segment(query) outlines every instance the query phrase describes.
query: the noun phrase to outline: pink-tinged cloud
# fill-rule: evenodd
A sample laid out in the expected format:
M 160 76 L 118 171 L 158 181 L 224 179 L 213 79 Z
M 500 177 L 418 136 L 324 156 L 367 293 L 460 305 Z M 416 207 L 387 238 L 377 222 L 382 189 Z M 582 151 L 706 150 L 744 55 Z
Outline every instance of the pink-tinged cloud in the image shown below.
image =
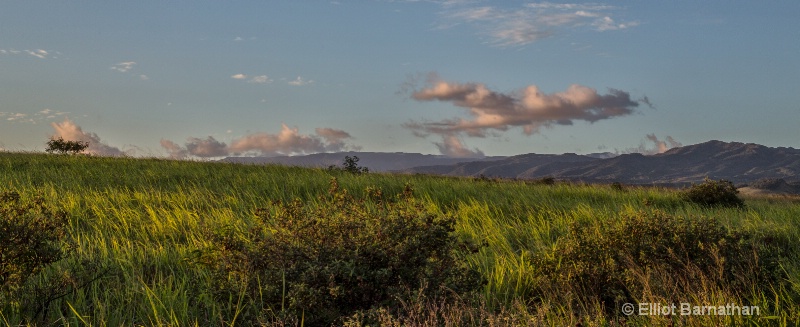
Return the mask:
M 336 129 L 330 128 L 316 128 L 315 131 L 316 134 L 324 139 L 331 144 L 341 144 L 347 139 L 352 138 L 350 134 L 344 131 Z
M 472 158 L 481 158 L 485 156 L 483 152 L 476 148 L 471 150 L 466 147 L 461 140 L 457 136 L 453 135 L 442 135 L 442 142 L 433 142 L 437 147 L 441 154 L 451 157 Z
M 102 142 L 100 138 L 97 134 L 83 131 L 81 127 L 68 119 L 66 119 L 60 123 L 51 122 L 51 126 L 55 129 L 55 133 L 52 137 L 56 138 L 60 137 L 67 141 L 78 141 L 87 142 L 90 144 L 84 152 L 88 154 L 103 156 L 123 156 L 127 154 L 125 152 L 116 147 L 110 146 Z
M 160 142 L 161 146 L 165 149 L 172 158 L 179 159 L 183 159 L 189 156 L 188 150 L 186 148 L 182 147 L 178 144 L 169 140 L 161 139 Z
M 630 94 L 620 90 L 610 89 L 608 94 L 602 95 L 592 88 L 575 84 L 570 86 L 566 91 L 549 94 L 541 92 L 536 85 L 530 85 L 516 92 L 504 93 L 494 91 L 479 83 L 455 83 L 438 80 L 432 82 L 425 88 L 412 93 L 412 98 L 419 101 L 444 101 L 465 109 L 471 118 L 467 119 L 459 118 L 448 119 L 436 122 L 410 122 L 403 125 L 419 135 L 430 133 L 444 135 L 451 135 L 463 133 L 475 137 L 485 137 L 490 130 L 503 131 L 520 126 L 525 134 L 530 135 L 539 132 L 540 127 L 556 125 L 571 125 L 576 121 L 586 121 L 591 122 L 625 116 L 634 113 L 640 102 L 632 100 Z
M 653 133 L 651 134 L 647 134 L 646 137 L 647 141 L 649 141 L 649 145 L 644 142 L 641 142 L 638 147 L 625 149 L 622 153 L 641 153 L 647 155 L 651 155 L 656 154 L 663 153 L 669 150 L 669 149 L 682 146 L 682 143 L 678 142 L 671 136 L 667 136 L 665 140 L 661 140 Z
M 190 137 L 183 146 L 168 140 L 161 140 L 162 147 L 174 158 L 185 158 L 190 156 L 201 157 L 218 157 L 232 155 L 260 155 L 264 156 L 301 154 L 350 150 L 357 150 L 361 148 L 347 144 L 345 140 L 352 138 L 347 132 L 330 128 L 317 128 L 314 135 L 301 134 L 297 128 L 291 128 L 282 123 L 281 131 L 275 134 L 262 132 L 249 134 L 234 140 L 228 144 L 218 141 L 210 136 L 205 139 Z

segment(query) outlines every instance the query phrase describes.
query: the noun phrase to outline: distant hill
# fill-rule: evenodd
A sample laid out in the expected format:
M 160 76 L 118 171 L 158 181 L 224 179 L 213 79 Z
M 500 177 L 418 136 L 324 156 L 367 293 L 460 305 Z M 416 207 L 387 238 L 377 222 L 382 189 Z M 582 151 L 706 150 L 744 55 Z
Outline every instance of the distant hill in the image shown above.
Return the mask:
M 357 156 L 359 160 L 358 164 L 375 172 L 383 172 L 403 170 L 418 166 L 441 165 L 450 165 L 465 162 L 495 160 L 502 159 L 506 157 L 486 157 L 481 159 L 471 158 L 455 158 L 439 155 L 427 155 L 416 153 L 405 153 L 399 152 L 391 153 L 369 152 L 340 152 L 338 153 L 320 153 L 307 155 L 267 157 L 229 157 L 219 160 L 223 162 L 254 164 L 277 164 L 293 166 L 314 167 L 327 167 L 333 165 L 340 166 L 346 156 Z
M 767 179 L 763 179 L 749 184 L 739 189 L 743 194 L 760 194 L 795 195 L 800 194 L 800 182 L 789 183 L 782 179 L 769 178 Z
M 734 142 L 711 141 L 703 143 L 675 148 L 657 155 L 625 154 L 610 158 L 599 158 L 595 156 L 571 154 L 553 155 L 528 154 L 509 157 L 498 160 L 478 162 L 464 162 L 455 164 L 418 167 L 402 170 L 407 173 L 422 173 L 461 176 L 480 176 L 531 179 L 546 177 L 553 177 L 558 179 L 608 183 L 617 182 L 632 184 L 685 184 L 702 181 L 706 177 L 714 179 L 726 179 L 738 184 L 748 183 L 767 178 L 781 178 L 787 181 L 800 181 L 800 150 L 786 147 L 773 148 L 760 145 Z
M 557 179 L 598 183 L 619 182 L 629 184 L 683 185 L 700 182 L 707 177 L 714 179 L 727 179 L 739 185 L 766 179 L 781 179 L 789 183 L 800 183 L 800 149 L 781 147 L 775 148 L 749 143 L 710 141 L 703 143 L 675 148 L 657 155 L 599 153 L 584 155 L 570 153 L 562 154 L 525 154 L 507 157 L 465 158 L 454 158 L 438 155 L 427 155 L 415 153 L 348 152 L 272 157 L 230 157 L 220 160 L 226 162 L 257 164 L 272 163 L 286 165 L 312 167 L 327 167 L 331 165 L 341 165 L 345 156 L 357 156 L 360 160 L 358 164 L 376 172 L 417 173 L 456 176 L 479 176 L 527 179 L 553 177 Z

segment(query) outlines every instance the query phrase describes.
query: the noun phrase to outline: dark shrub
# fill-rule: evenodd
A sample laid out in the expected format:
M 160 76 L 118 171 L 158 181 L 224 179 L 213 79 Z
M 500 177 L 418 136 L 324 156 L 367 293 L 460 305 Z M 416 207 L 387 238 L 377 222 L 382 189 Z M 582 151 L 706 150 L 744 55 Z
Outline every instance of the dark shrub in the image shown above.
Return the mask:
M 17 192 L 5 192 L 0 197 L 0 291 L 1 297 L 14 292 L 26 282 L 29 277 L 38 273 L 45 267 L 64 258 L 66 250 L 62 242 L 66 234 L 65 227 L 67 223 L 66 216 L 63 212 L 53 212 L 44 205 L 42 200 L 37 198 L 30 203 L 21 203 L 20 196 Z
M 659 210 L 621 214 L 620 220 L 599 226 L 587 223 L 575 223 L 569 229 L 568 234 L 560 238 L 552 250 L 541 254 L 535 260 L 543 278 L 539 291 L 579 305 L 586 305 L 596 301 L 603 304 L 609 313 L 618 313 L 619 304 L 625 302 L 634 303 L 646 294 L 666 298 L 678 298 L 686 294 L 696 294 L 699 287 L 709 286 L 747 296 L 752 289 L 769 289 L 782 278 L 781 268 L 778 261 L 787 249 L 775 236 L 764 235 L 758 236 L 742 231 L 731 231 L 712 218 L 700 217 L 685 218 L 672 216 Z
M 555 185 L 556 183 L 556 182 L 555 178 L 551 177 L 543 177 L 543 178 L 536 180 L 537 185 L 538 184 L 547 185 Z
M 69 154 L 75 154 L 79 153 L 83 151 L 89 146 L 89 142 L 77 141 L 66 141 L 61 137 L 55 139 L 50 139 L 47 144 L 46 152 L 50 153 Z
M 379 189 L 369 188 L 365 199 L 357 199 L 340 188 L 334 178 L 328 195 L 320 198 L 317 204 L 309 205 L 297 200 L 290 203 L 275 203 L 267 208 L 257 209 L 255 225 L 247 233 L 219 232 L 211 234 L 216 247 L 205 263 L 215 270 L 219 298 L 223 300 L 243 294 L 248 302 L 264 309 L 248 318 L 244 312 L 241 319 L 268 321 L 290 317 L 302 320 L 308 325 L 330 325 L 359 311 L 384 306 L 391 307 L 419 289 L 426 298 L 445 298 L 452 294 L 465 294 L 473 291 L 482 285 L 477 273 L 467 268 L 459 259 L 462 249 L 476 249 L 457 240 L 453 233 L 454 218 L 431 213 L 413 198 L 410 186 L 398 197 L 386 197 Z
M 33 287 L 27 283 L 50 265 L 65 258 L 69 249 L 65 244 L 67 220 L 65 213 L 52 211 L 44 205 L 43 200 L 38 198 L 28 202 L 23 201 L 17 192 L 5 192 L 0 195 L 0 312 L 18 312 L 29 319 L 33 319 L 56 297 L 55 292 L 48 291 L 56 288 Z
M 738 191 L 731 181 L 721 180 L 717 181 L 706 178 L 703 183 L 692 185 L 689 189 L 684 192 L 684 198 L 688 201 L 705 206 L 712 207 L 716 206 L 729 207 L 735 207 L 739 208 L 744 207 L 744 203 L 737 195 Z

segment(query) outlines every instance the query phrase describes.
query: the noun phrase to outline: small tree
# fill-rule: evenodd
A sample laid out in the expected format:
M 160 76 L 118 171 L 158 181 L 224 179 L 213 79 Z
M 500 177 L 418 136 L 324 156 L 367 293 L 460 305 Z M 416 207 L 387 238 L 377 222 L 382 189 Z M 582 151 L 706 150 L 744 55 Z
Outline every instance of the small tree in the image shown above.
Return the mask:
M 356 156 L 351 157 L 347 155 L 344 160 L 341 168 L 334 165 L 328 167 L 329 170 L 341 170 L 356 174 L 368 173 L 369 169 L 366 167 L 362 167 L 357 164 L 360 159 Z
M 61 137 L 56 138 L 58 139 L 52 138 L 47 142 L 47 147 L 46 152 L 50 153 L 67 154 L 75 154 L 79 153 L 83 151 L 89 146 L 89 142 L 79 141 L 66 141 Z

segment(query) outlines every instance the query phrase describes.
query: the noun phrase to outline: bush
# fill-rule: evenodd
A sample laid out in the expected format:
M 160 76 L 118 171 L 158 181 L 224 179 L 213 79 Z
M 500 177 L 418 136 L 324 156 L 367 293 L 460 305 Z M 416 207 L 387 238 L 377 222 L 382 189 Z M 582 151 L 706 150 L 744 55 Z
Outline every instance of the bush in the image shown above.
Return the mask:
M 240 314 L 241 319 L 266 321 L 299 319 L 310 325 L 329 325 L 360 311 L 381 307 L 395 307 L 398 302 L 419 291 L 425 298 L 442 299 L 452 294 L 467 294 L 483 285 L 476 271 L 467 268 L 459 258 L 467 250 L 477 248 L 458 240 L 453 234 L 454 217 L 431 213 L 413 198 L 410 186 L 397 197 L 386 197 L 380 189 L 368 188 L 364 198 L 358 200 L 340 187 L 333 178 L 328 195 L 320 198 L 316 206 L 307 205 L 299 200 L 289 203 L 276 202 L 255 212 L 257 219 L 251 229 L 245 233 L 219 231 L 211 234 L 215 247 L 204 262 L 214 270 L 219 299 L 224 300 L 241 295 L 249 303 L 257 303 L 263 310 L 248 317 L 246 312 Z
M 43 205 L 43 200 L 38 198 L 27 204 L 20 203 L 20 195 L 15 192 L 5 192 L 0 197 L 0 294 L 6 295 L 14 292 L 26 282 L 29 277 L 36 274 L 47 266 L 64 258 L 66 250 L 62 242 L 66 234 L 65 227 L 67 223 L 66 216 L 63 212 L 53 212 Z
M 717 181 L 706 178 L 703 183 L 692 185 L 689 189 L 685 191 L 683 195 L 686 200 L 690 202 L 709 207 L 721 206 L 724 207 L 733 207 L 740 208 L 744 207 L 744 202 L 737 195 L 738 191 L 731 181 L 721 180 Z
M 721 290 L 744 296 L 754 289 L 770 289 L 784 277 L 778 259 L 788 251 L 775 236 L 765 235 L 758 237 L 750 233 L 728 229 L 712 218 L 700 217 L 685 218 L 672 216 L 656 209 L 651 212 L 629 212 L 621 215 L 619 221 L 600 226 L 576 223 L 569 228 L 568 234 L 558 240 L 552 250 L 541 254 L 534 260 L 543 278 L 535 296 L 548 298 L 558 302 L 587 307 L 594 303 L 601 303 L 608 313 L 617 315 L 620 303 L 649 302 L 641 298 L 648 296 L 664 299 L 681 298 L 687 294 L 698 294 L 708 290 Z
M 34 316 L 41 312 L 52 297 L 52 293 L 45 294 L 26 287 L 28 281 L 52 264 L 65 258 L 69 250 L 64 241 L 66 234 L 67 219 L 65 213 L 52 211 L 45 206 L 42 199 L 37 198 L 28 203 L 23 203 L 19 194 L 15 192 L 5 192 L 0 195 L 0 312 L 16 312 L 21 310 Z
M 50 139 L 47 143 L 46 153 L 70 154 L 75 154 L 79 153 L 83 151 L 89 146 L 89 142 L 77 141 L 66 141 L 61 137 L 55 139 Z

